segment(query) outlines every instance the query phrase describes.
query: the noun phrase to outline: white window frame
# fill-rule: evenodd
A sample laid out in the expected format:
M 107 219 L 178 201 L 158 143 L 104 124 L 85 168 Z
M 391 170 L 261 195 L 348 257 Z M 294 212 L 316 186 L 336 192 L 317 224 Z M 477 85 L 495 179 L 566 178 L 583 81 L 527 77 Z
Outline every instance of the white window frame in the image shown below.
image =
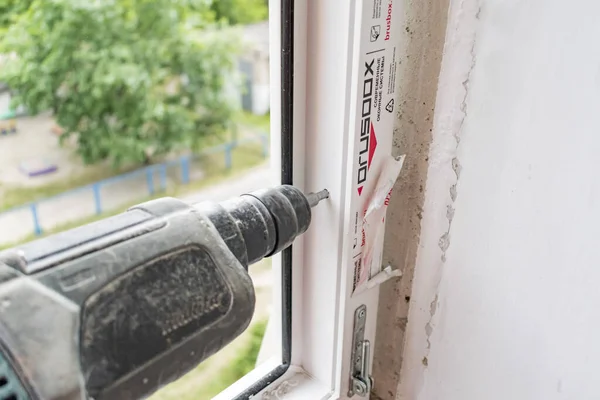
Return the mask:
M 306 191 L 330 190 L 330 199 L 314 207 L 311 228 L 294 243 L 292 253 L 292 338 L 291 365 L 288 371 L 251 399 L 278 399 L 293 400 L 346 399 L 349 387 L 354 310 L 363 304 L 367 306 L 366 339 L 374 343 L 379 290 L 377 286 L 351 298 L 354 271 L 350 251 L 352 240 L 351 196 L 347 196 L 353 177 L 354 126 L 357 91 L 354 83 L 358 75 L 358 34 L 363 2 L 350 2 L 346 0 L 295 0 L 294 5 L 293 184 Z M 281 0 L 270 0 L 271 132 L 281 132 Z M 215 400 L 230 400 L 239 396 L 281 363 L 281 354 L 267 361 L 217 396 Z M 281 171 L 281 137 L 275 133 L 272 137 L 272 171 Z M 281 332 L 281 287 L 275 283 L 273 317 Z M 275 282 L 281 282 L 281 256 L 273 259 Z M 272 183 L 280 183 L 278 175 Z

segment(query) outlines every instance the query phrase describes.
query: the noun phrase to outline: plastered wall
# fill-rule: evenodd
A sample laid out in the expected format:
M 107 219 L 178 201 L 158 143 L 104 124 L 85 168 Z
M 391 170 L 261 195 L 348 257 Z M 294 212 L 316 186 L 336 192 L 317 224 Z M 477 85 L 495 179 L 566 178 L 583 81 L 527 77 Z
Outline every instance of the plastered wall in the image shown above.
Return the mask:
M 408 271 L 400 283 L 387 284 L 382 293 L 375 370 L 375 395 L 382 399 L 423 400 L 505 400 L 600 399 L 597 378 L 600 356 L 600 176 L 600 51 L 598 46 L 600 3 L 589 0 L 560 1 L 556 0 L 451 0 L 427 161 L 420 229 L 413 220 L 423 173 L 418 160 L 398 187 L 394 212 L 396 225 L 388 224 L 388 259 Z M 414 151 L 414 143 L 428 139 L 409 132 L 411 124 L 401 122 L 399 136 L 408 142 L 404 148 Z M 406 232 L 418 235 L 418 246 L 413 248 Z M 406 292 L 410 295 L 408 318 L 404 315 Z M 409 271 L 416 250 L 414 280 Z M 412 72 L 412 78 L 419 83 L 422 75 Z M 423 115 L 412 109 L 410 115 Z

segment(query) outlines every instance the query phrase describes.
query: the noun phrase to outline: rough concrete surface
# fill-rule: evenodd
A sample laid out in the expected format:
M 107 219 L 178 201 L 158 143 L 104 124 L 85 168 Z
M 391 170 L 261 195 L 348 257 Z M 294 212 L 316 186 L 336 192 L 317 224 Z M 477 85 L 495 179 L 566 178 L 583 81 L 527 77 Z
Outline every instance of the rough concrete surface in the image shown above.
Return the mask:
M 412 282 L 419 238 L 424 189 L 427 170 L 429 148 L 441 61 L 445 36 L 448 7 L 448 0 L 431 0 L 420 2 L 409 0 L 403 0 L 399 8 L 403 15 L 403 36 L 400 43 L 399 86 L 399 106 L 394 134 L 393 155 L 407 154 L 404 166 L 393 192 L 386 219 L 386 235 L 383 260 L 384 264 L 403 271 L 403 277 L 399 280 L 388 281 L 382 285 L 380 293 L 377 332 L 374 353 L 373 375 L 375 384 L 371 397 L 378 400 L 394 400 L 399 382 L 405 332 L 412 289 Z

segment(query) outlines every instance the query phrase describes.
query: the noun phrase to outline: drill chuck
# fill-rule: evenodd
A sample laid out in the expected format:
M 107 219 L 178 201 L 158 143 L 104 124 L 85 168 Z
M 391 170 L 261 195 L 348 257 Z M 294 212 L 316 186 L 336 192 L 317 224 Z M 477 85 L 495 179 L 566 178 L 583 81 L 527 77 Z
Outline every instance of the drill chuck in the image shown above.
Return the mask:
M 311 221 L 311 207 L 315 206 L 321 200 L 330 196 L 326 190 L 305 196 L 299 189 L 288 185 L 284 185 L 273 188 L 259 190 L 221 203 L 196 203 L 195 208 L 206 214 L 217 229 L 227 245 L 242 265 L 247 266 L 276 253 L 289 246 L 295 238 L 307 230 Z

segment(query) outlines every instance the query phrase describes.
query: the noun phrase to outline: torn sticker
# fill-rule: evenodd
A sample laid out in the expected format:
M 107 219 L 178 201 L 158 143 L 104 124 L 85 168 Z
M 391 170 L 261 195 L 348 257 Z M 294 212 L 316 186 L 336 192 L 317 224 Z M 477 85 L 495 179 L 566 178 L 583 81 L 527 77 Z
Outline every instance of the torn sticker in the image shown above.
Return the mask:
M 383 241 L 385 229 L 385 218 L 391 195 L 392 189 L 402 168 L 405 156 L 401 156 L 397 158 L 389 156 L 384 162 L 376 184 L 375 190 L 367 203 L 362 222 L 362 233 L 364 246 L 360 260 L 356 261 L 360 263 L 356 285 L 354 294 L 374 286 L 367 283 L 379 275 L 378 282 L 385 277 L 380 283 L 398 274 L 390 274 L 378 275 L 382 272 L 382 259 Z

